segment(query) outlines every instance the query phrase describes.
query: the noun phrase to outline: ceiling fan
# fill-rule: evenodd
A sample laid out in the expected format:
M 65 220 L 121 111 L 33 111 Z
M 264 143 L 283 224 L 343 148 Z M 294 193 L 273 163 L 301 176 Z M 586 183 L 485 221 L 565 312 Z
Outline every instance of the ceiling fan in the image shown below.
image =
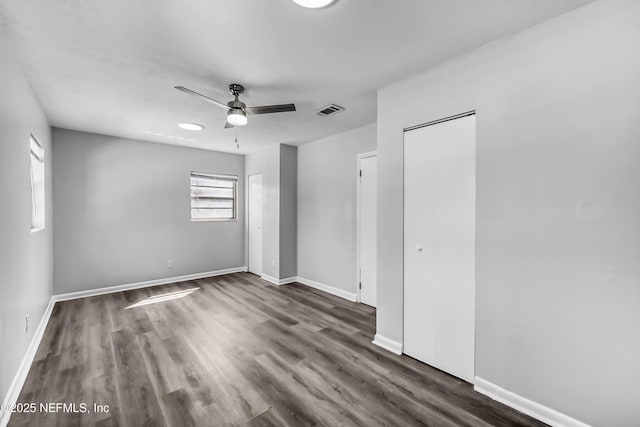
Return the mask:
M 220 102 L 201 94 L 182 86 L 177 86 L 174 88 L 183 92 L 197 96 L 217 106 L 227 110 L 227 121 L 224 128 L 230 128 L 239 126 L 243 126 L 247 124 L 247 114 L 254 115 L 296 111 L 295 105 L 291 104 L 271 105 L 265 106 L 247 107 L 246 104 L 240 101 L 239 97 L 245 90 L 243 86 L 239 84 L 233 83 L 229 85 L 229 92 L 236 98 L 232 101 L 230 101 L 226 104 Z

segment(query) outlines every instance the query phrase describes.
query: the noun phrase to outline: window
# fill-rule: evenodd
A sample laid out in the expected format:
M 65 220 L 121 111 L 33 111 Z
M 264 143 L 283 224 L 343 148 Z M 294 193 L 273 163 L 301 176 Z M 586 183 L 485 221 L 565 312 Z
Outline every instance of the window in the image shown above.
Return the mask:
M 218 175 L 196 172 L 191 172 L 191 221 L 232 221 L 237 219 L 237 184 L 238 180 L 237 176 L 225 175 Z
M 45 225 L 45 182 L 44 159 L 44 148 L 31 134 L 30 139 L 30 170 L 32 215 L 31 220 L 31 231 L 34 232 L 44 229 Z

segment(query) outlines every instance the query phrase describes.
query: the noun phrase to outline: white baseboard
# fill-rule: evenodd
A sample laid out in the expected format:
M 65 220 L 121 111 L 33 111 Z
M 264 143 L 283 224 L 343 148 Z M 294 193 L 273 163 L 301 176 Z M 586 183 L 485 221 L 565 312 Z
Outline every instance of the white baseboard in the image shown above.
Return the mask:
M 402 343 L 395 341 L 380 335 L 381 334 L 376 334 L 372 343 L 393 353 L 401 356 L 403 349 Z
M 554 427 L 590 427 L 589 425 L 575 419 L 543 405 L 516 394 L 499 386 L 479 377 L 475 377 L 475 381 L 474 390 L 508 406 L 528 415 Z
M 298 276 L 295 281 L 304 285 L 320 290 L 339 297 L 343 298 L 350 301 L 355 302 L 357 297 L 355 293 L 352 293 L 332 286 L 317 282 Z
M 128 284 L 94 289 L 55 295 L 53 297 L 55 301 L 62 301 L 88 297 L 136 289 L 162 285 L 184 281 L 193 280 L 222 275 L 247 271 L 247 266 L 233 268 L 185 275 Z
M 279 285 L 279 279 L 277 279 L 265 274 L 262 274 L 260 277 L 264 280 L 276 285 Z
M 3 403 L 3 407 L 13 407 L 17 401 L 41 341 L 55 304 L 55 301 L 52 296 L 37 327 L 25 354 L 11 383 Z M 0 410 L 0 427 L 6 427 L 9 421 L 11 415 L 10 411 L 4 411 Z
M 356 301 L 356 294 L 328 285 L 297 276 L 281 279 L 277 279 L 271 276 L 262 273 L 261 278 L 275 285 L 283 285 L 296 282 L 328 293 L 345 299 L 354 302 Z
M 268 275 L 262 273 L 261 277 L 262 279 L 279 286 L 291 283 L 296 282 L 297 278 L 296 276 L 282 279 L 278 279 Z

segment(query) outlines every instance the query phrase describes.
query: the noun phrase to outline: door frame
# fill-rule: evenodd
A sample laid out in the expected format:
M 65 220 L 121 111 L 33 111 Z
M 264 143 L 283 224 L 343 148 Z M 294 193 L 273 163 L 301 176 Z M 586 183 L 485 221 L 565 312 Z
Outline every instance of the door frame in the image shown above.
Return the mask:
M 361 188 L 360 173 L 362 160 L 366 158 L 377 157 L 377 150 L 357 154 L 356 184 L 357 191 L 356 228 L 356 302 L 361 303 L 361 287 L 360 289 L 361 271 L 360 256 L 361 252 L 360 241 L 361 234 L 360 230 L 361 226 L 360 220 L 361 204 L 360 198 Z

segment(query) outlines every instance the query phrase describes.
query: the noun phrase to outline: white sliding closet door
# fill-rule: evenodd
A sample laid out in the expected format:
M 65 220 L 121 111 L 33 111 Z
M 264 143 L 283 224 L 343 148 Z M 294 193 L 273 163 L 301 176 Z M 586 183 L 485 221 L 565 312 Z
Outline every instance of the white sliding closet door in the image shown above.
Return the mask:
M 474 360 L 475 243 L 475 116 L 471 115 L 407 131 L 404 137 L 404 353 L 469 382 L 474 382 Z

